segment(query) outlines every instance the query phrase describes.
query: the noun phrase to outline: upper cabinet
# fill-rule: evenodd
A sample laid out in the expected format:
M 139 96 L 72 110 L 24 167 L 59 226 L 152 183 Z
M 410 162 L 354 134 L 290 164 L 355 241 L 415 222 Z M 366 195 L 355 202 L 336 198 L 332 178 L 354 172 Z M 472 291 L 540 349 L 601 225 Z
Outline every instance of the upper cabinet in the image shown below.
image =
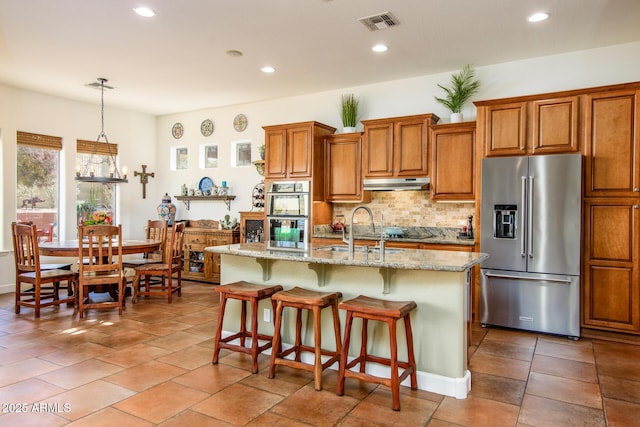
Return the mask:
M 431 154 L 432 158 L 431 167 L 431 198 L 435 201 L 475 201 L 475 142 L 476 122 L 464 122 L 462 123 L 455 123 L 436 125 L 431 128 Z
M 287 124 L 262 127 L 265 131 L 265 179 L 294 179 L 318 177 L 322 179 L 324 154 L 323 149 L 324 137 L 335 132 L 335 128 L 316 122 L 301 122 L 303 123 Z
M 364 128 L 363 151 L 363 171 L 364 177 L 403 177 L 410 176 L 415 177 L 428 175 L 428 143 L 429 127 L 437 122 L 439 118 L 432 114 L 420 115 L 362 121 Z
M 567 153 L 580 152 L 579 123 L 579 96 L 568 96 L 534 99 L 528 97 L 521 100 L 514 99 L 476 102 L 478 121 L 482 123 L 479 129 L 484 140 L 484 153 L 485 157 Z
M 585 195 L 589 197 L 596 196 L 640 197 L 640 123 L 640 90 L 631 89 L 590 94 L 586 96 L 584 126 L 586 149 Z
M 325 138 L 325 201 L 330 202 L 361 202 L 370 200 L 370 192 L 363 192 L 362 165 L 362 133 L 331 134 Z

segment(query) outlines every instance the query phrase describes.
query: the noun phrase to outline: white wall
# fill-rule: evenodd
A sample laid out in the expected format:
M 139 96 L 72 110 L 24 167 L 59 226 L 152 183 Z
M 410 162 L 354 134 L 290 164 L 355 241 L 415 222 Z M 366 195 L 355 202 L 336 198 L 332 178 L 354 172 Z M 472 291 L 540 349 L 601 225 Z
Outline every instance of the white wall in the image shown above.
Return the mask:
M 195 188 L 203 176 L 210 176 L 218 186 L 223 179 L 230 183 L 237 198 L 231 205 L 231 214 L 236 216 L 238 211 L 250 209 L 252 187 L 262 179 L 253 168 L 233 168 L 229 166 L 230 146 L 233 141 L 245 139 L 252 140 L 254 157 L 258 158 L 257 146 L 263 143 L 264 133 L 261 126 L 315 120 L 341 129 L 339 110 L 340 95 L 352 92 L 361 98 L 362 119 L 369 119 L 426 113 L 434 113 L 442 118 L 442 122 L 448 121 L 448 112 L 434 100 L 434 95 L 442 95 L 437 83 L 448 84 L 451 72 L 338 90 L 256 103 L 161 116 L 157 119 L 158 168 L 163 171 L 157 182 L 162 191 L 154 195 L 160 202 L 161 192 L 167 191 L 171 195 L 178 195 L 182 184 Z M 474 99 L 482 100 L 622 83 L 640 80 L 640 42 L 604 48 L 481 67 L 477 67 L 477 75 L 482 84 L 480 92 Z M 189 212 L 182 203 L 177 202 L 177 219 L 221 218 L 226 212 L 226 206 L 220 202 L 193 202 Z M 198 145 L 207 142 L 218 143 L 221 166 L 217 169 L 198 169 Z M 182 171 L 168 171 L 170 149 L 176 146 L 187 146 L 189 150 L 189 169 Z M 248 127 L 242 134 L 235 131 L 232 124 L 234 116 L 243 112 L 248 118 Z M 208 117 L 215 122 L 215 133 L 207 139 L 200 134 L 200 123 Z M 177 121 L 184 125 L 185 135 L 176 141 L 171 135 L 171 128 Z M 475 107 L 470 103 L 463 112 L 466 120 L 475 120 Z
M 16 216 L 16 131 L 24 131 L 62 137 L 63 147 L 60 158 L 62 174 L 61 183 L 60 217 L 59 221 L 61 238 L 71 239 L 76 237 L 75 188 L 75 148 L 77 139 L 95 140 L 100 132 L 100 105 L 83 103 L 13 88 L 0 84 L 0 143 L 2 158 L 0 165 L 0 179 L 2 186 L 2 204 L 0 208 L 0 251 L 11 250 L 10 223 Z M 125 225 L 123 232 L 126 236 L 143 237 L 147 217 L 154 215 L 158 202 L 155 198 L 141 199 L 141 187 L 133 177 L 133 170 L 141 170 L 140 164 L 148 164 L 150 172 L 156 170 L 156 118 L 151 115 L 119 109 L 113 109 L 105 106 L 105 130 L 110 142 L 118 144 L 120 164 L 129 166 L 131 183 L 122 185 L 119 191 L 120 204 L 119 221 Z M 5 272 L 0 278 L 0 292 L 13 290 L 14 276 L 13 256 L 0 256 L 0 270 Z M 155 183 L 150 179 L 152 189 Z
M 165 192 L 173 196 L 178 194 L 183 183 L 195 189 L 202 176 L 210 176 L 218 186 L 222 180 L 227 180 L 237 198 L 231 205 L 232 216 L 251 207 L 251 191 L 262 179 L 253 167 L 231 168 L 230 163 L 230 146 L 233 141 L 252 140 L 255 159 L 265 136 L 261 126 L 315 120 L 341 129 L 338 104 L 342 93 L 353 93 L 360 97 L 362 105 L 362 119 L 389 117 L 432 112 L 447 121 L 448 112 L 432 98 L 441 94 L 436 84 L 447 84 L 451 73 L 443 73 L 276 100 L 154 117 L 146 114 L 109 107 L 107 97 L 105 109 L 105 130 L 111 143 L 118 143 L 120 163 L 129 167 L 129 183 L 120 186 L 120 221 L 125 225 L 125 235 L 141 238 L 146 218 L 156 217 L 156 208 Z M 99 104 L 83 103 L 13 88 L 0 84 L 0 143 L 1 149 L 0 176 L 3 192 L 0 214 L 0 251 L 11 249 L 9 222 L 15 218 L 16 203 L 15 186 L 15 136 L 17 130 L 63 137 L 62 165 L 66 171 L 61 183 L 66 199 L 62 200 L 61 237 L 69 238 L 75 237 L 75 139 L 95 140 L 100 130 Z M 481 67 L 476 70 L 483 87 L 475 99 L 490 99 L 636 81 L 640 80 L 640 42 L 610 47 Z M 178 219 L 222 218 L 228 211 L 222 202 L 193 202 L 189 212 L 181 202 L 175 201 Z M 220 168 L 205 170 L 197 168 L 199 144 L 210 142 L 219 143 Z M 169 154 L 171 147 L 186 145 L 189 150 L 189 169 L 182 171 L 169 171 Z M 155 172 L 155 178 L 149 178 L 146 200 L 141 198 L 142 186 L 132 173 L 143 164 L 148 165 L 147 172 Z M 242 112 L 248 117 L 248 128 L 241 134 L 233 129 L 233 117 Z M 215 133 L 207 139 L 200 134 L 200 123 L 208 117 L 215 122 Z M 172 139 L 171 128 L 175 122 L 181 122 L 186 130 L 181 140 Z M 1 271 L 13 271 L 13 259 L 9 256 L 0 256 Z M 474 105 L 468 105 L 464 112 L 466 120 L 475 120 Z M 3 278 L 0 282 L 11 283 L 13 278 Z
M 3 168 L 2 180 L 3 192 L 2 214 L 3 224 L 7 224 L 15 218 L 16 202 L 15 184 L 16 180 L 16 131 L 24 131 L 62 137 L 61 170 L 66 171 L 62 174 L 61 187 L 61 195 L 67 196 L 61 200 L 61 216 L 60 220 L 61 236 L 67 238 L 74 238 L 76 234 L 75 201 L 75 147 L 77 139 L 96 140 L 100 130 L 100 106 L 86 103 L 82 103 L 0 85 L 0 112 L 9 112 L 1 115 Z M 155 117 L 147 114 L 112 108 L 105 106 L 105 131 L 111 143 L 118 144 L 120 164 L 129 166 L 130 183 L 122 186 L 119 191 L 120 203 L 119 221 L 130 226 L 123 232 L 132 236 L 143 236 L 144 222 L 138 213 L 154 209 L 158 204 L 155 199 L 142 200 L 139 179 L 133 177 L 133 170 L 141 171 L 140 164 L 148 164 L 151 171 L 156 168 L 155 142 L 156 136 Z M 7 249 L 11 244 L 9 227 L 2 227 L 2 248 Z

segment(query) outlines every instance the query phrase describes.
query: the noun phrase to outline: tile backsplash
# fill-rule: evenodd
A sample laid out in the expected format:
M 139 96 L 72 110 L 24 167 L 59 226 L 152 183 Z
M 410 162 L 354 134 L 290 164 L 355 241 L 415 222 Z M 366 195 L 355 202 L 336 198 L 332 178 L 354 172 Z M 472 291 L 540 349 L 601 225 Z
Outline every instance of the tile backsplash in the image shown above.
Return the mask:
M 380 214 L 384 214 L 384 224 L 391 226 L 409 227 L 413 226 L 446 227 L 458 227 L 466 224 L 469 215 L 475 215 L 475 203 L 436 203 L 431 201 L 429 192 L 423 191 L 384 191 L 382 192 L 372 192 L 372 201 L 366 204 L 373 212 L 375 224 L 380 222 Z M 338 215 L 344 215 L 345 223 L 349 221 L 351 211 L 359 204 L 333 203 L 333 210 L 334 218 Z M 359 223 L 369 223 L 368 215 L 363 209 L 356 213 L 355 221 Z

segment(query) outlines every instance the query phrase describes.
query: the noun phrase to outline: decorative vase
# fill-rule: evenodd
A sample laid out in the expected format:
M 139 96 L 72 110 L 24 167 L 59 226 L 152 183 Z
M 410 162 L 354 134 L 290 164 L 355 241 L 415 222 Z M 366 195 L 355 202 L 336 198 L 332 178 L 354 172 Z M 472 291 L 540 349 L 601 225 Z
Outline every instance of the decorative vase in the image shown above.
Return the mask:
M 459 123 L 463 121 L 463 114 L 461 113 L 452 113 L 450 116 L 450 122 L 453 123 Z
M 162 203 L 157 207 L 157 211 L 160 219 L 166 220 L 169 226 L 172 226 L 175 219 L 176 210 L 176 206 L 172 203 L 171 198 L 166 192 L 162 199 Z
M 343 127 L 343 133 L 351 133 L 356 132 L 356 127 Z

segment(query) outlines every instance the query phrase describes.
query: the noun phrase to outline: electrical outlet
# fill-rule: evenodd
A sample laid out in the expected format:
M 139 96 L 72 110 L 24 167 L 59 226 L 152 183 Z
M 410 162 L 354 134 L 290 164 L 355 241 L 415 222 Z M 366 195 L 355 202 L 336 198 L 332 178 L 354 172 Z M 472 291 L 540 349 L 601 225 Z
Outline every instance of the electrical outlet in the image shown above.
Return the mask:
M 271 313 L 270 309 L 266 308 L 265 308 L 263 312 L 263 320 L 266 322 L 270 322 L 271 314 Z

